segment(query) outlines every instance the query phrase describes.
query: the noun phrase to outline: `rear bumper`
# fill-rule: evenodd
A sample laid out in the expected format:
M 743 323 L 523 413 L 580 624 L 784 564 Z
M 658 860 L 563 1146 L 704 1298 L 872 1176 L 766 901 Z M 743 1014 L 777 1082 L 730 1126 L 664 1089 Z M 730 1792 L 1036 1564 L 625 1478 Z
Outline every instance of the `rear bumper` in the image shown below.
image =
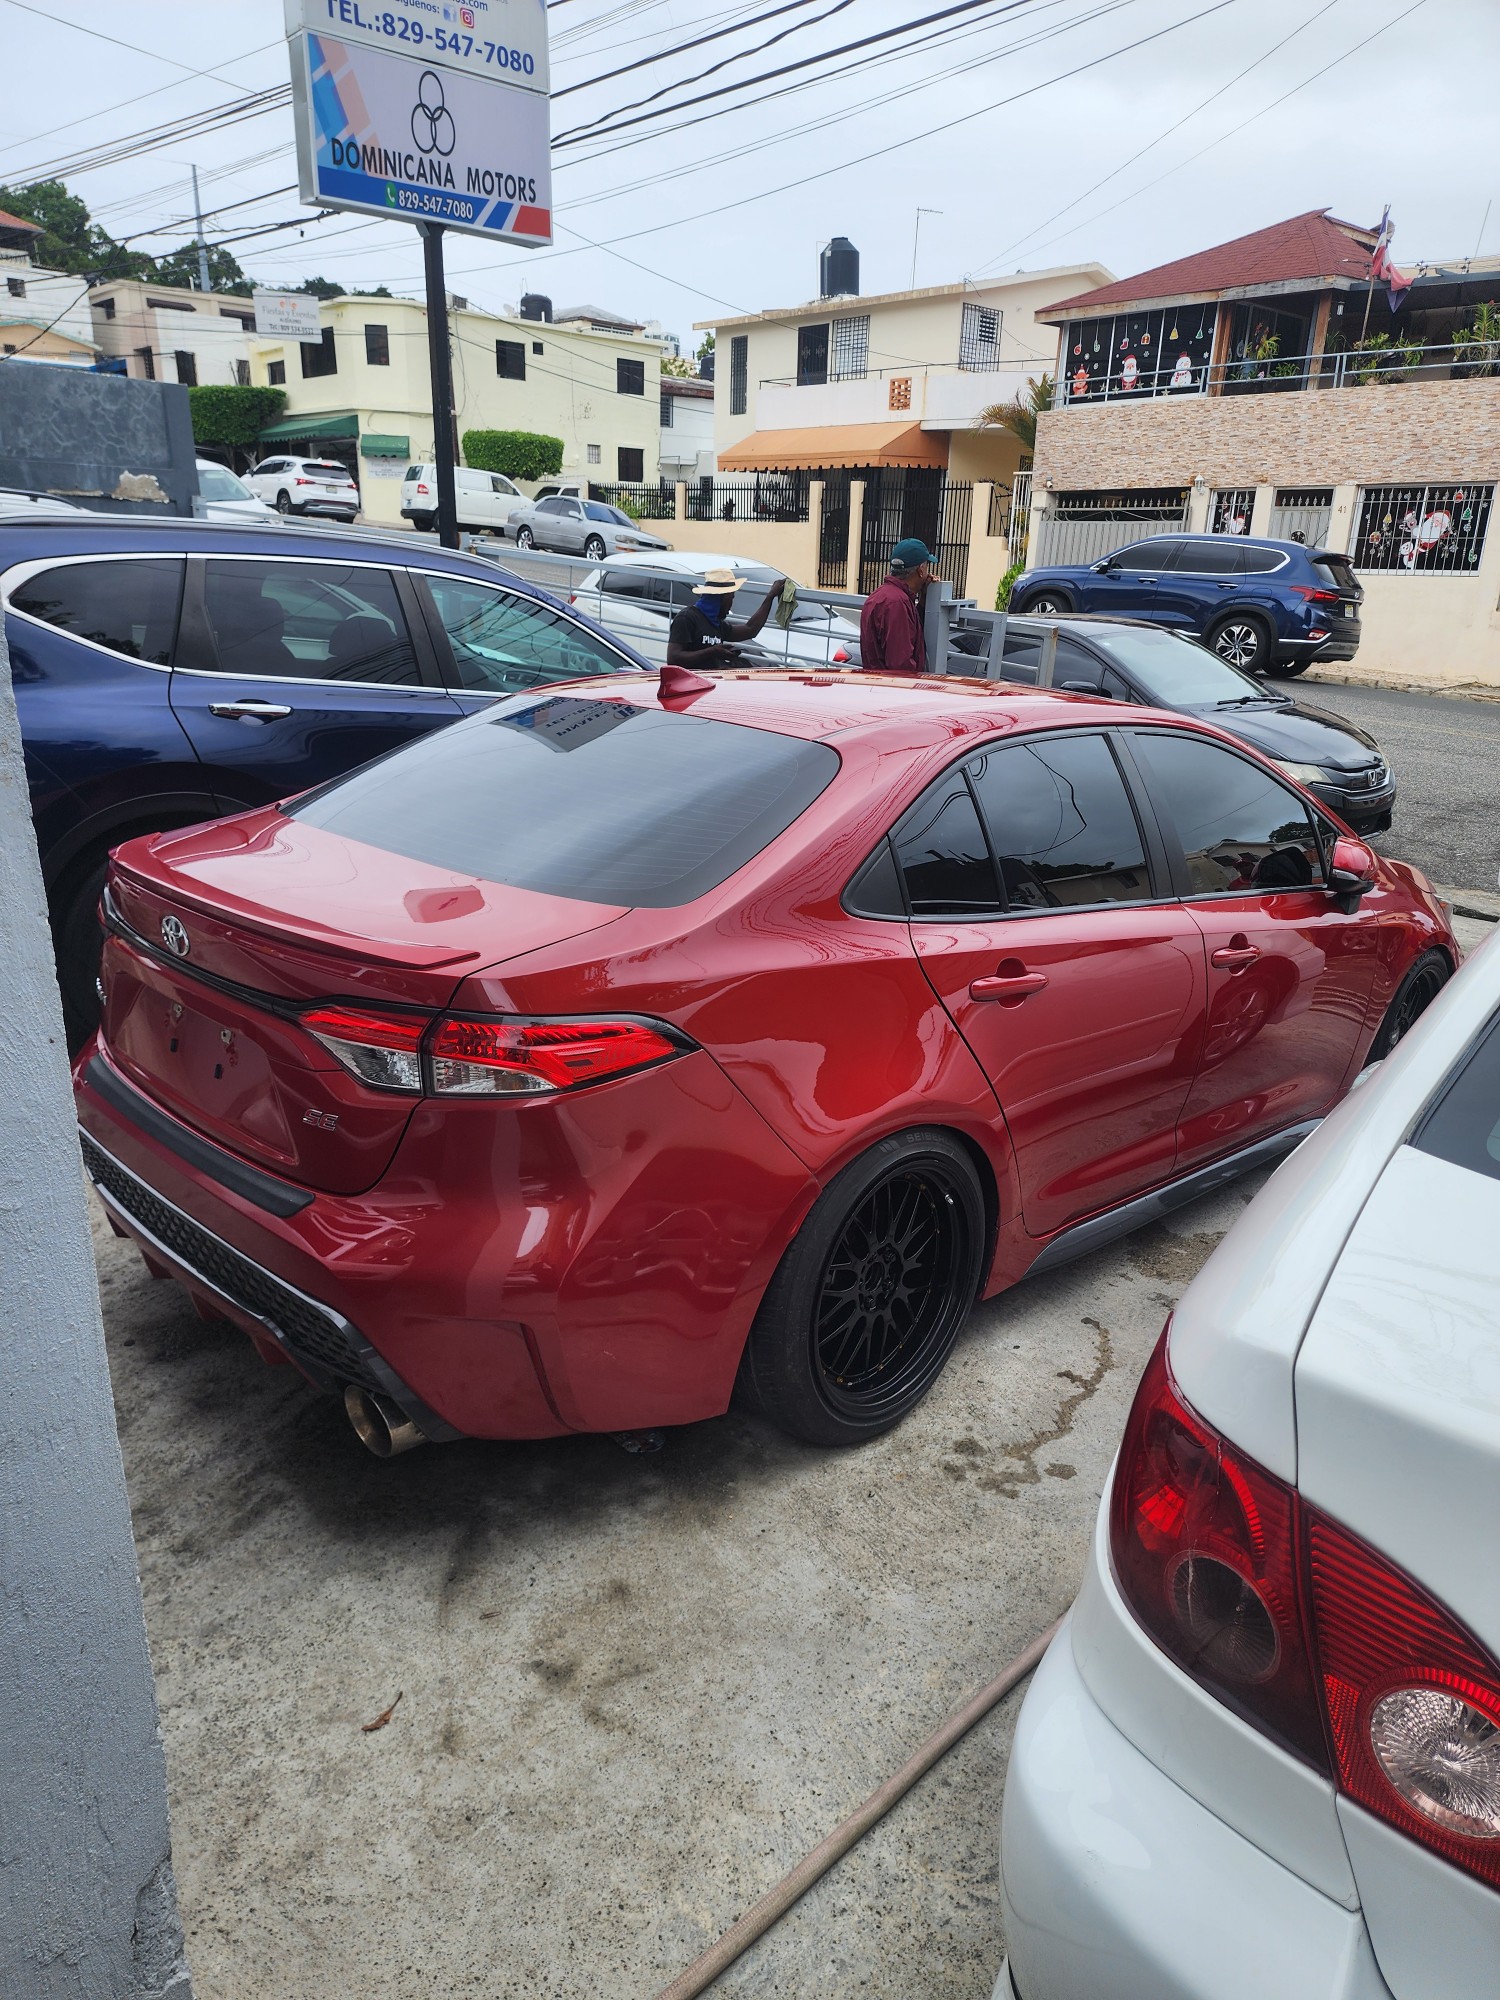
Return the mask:
M 1283 638 L 1278 643 L 1278 651 L 1283 657 L 1309 661 L 1341 661 L 1353 659 L 1359 648 L 1361 632 L 1357 629 L 1351 632 L 1346 630 L 1335 632 L 1322 639 L 1302 638 Z
M 1001 1843 L 1001 1897 L 1009 1960 L 994 1993 L 999 2000 L 1152 2000 L 1392 2000 L 1374 1960 L 1362 1915 L 1327 1897 L 1237 1832 L 1182 1789 L 1116 1729 L 1091 1696 L 1075 1662 L 1071 1619 L 1053 1643 L 1026 1696 L 1007 1773 Z

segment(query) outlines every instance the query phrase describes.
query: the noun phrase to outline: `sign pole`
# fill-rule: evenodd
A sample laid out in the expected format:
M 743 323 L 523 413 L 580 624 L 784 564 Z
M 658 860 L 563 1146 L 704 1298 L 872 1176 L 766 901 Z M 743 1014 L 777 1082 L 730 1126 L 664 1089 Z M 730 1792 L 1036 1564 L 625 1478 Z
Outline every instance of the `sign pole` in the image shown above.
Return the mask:
M 437 529 L 440 545 L 451 550 L 459 547 L 456 511 L 454 435 L 455 427 L 454 396 L 448 308 L 444 268 L 443 225 L 425 221 L 418 224 L 423 239 L 431 389 L 433 410 L 435 476 L 437 491 Z

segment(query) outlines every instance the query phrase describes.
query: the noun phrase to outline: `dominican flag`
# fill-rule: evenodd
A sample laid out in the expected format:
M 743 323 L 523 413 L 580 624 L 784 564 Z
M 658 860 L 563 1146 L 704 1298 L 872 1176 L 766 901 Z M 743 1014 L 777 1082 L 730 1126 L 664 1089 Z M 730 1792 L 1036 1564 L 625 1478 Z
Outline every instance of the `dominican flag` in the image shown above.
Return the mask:
M 1388 204 L 1384 210 L 1377 240 L 1371 252 L 1370 284 L 1383 283 L 1387 288 L 1390 309 L 1393 314 L 1398 311 L 1412 280 L 1397 269 L 1390 257 L 1390 246 L 1394 232 Z

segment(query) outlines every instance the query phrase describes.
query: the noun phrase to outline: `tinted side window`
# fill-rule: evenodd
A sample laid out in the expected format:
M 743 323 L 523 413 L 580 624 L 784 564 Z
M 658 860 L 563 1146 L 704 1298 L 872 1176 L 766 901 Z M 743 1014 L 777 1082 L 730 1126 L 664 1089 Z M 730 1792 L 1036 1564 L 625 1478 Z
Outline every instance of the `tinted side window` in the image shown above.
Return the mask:
M 393 579 L 388 571 L 368 566 L 209 559 L 204 568 L 205 609 L 215 644 L 217 670 L 230 675 L 421 685 L 422 677 L 413 653 Z
M 1243 559 L 1247 551 L 1231 537 L 1223 536 L 1184 544 L 1181 554 L 1173 569 L 1176 574 L 1231 576 L 1243 573 Z
M 1101 685 L 1102 666 L 1094 655 L 1076 642 L 1060 634 L 1058 638 L 1053 677 L 1054 685 L 1061 687 L 1081 682 L 1096 691 Z
M 180 559 L 69 564 L 37 574 L 11 593 L 11 606 L 75 636 L 89 639 L 129 658 L 158 665 L 171 663 L 182 585 L 183 564 Z
M 1061 732 L 987 752 L 969 767 L 988 824 L 1010 909 L 1019 910 L 1139 901 L 1152 897 L 1153 888 L 1140 830 L 1121 774 L 1104 737 Z
M 1264 892 L 1319 886 L 1325 877 L 1317 832 L 1302 801 L 1259 767 L 1209 742 L 1184 736 L 1142 734 L 1134 739 L 1139 753 L 1148 761 L 1183 846 L 1192 893 Z
M 1174 557 L 1182 544 L 1172 538 L 1157 538 L 1117 551 L 1113 559 L 1121 569 L 1132 572 L 1157 573 L 1174 566 Z
M 1002 678 L 1019 683 L 1034 684 L 1038 675 L 1042 641 L 1039 634 L 1013 632 L 1007 631 L 1002 652 Z
M 1416 1149 L 1500 1181 L 1500 1025 L 1492 1024 L 1427 1114 L 1411 1142 Z
M 555 681 L 631 671 L 629 663 L 561 611 L 476 581 L 430 572 L 423 577 L 451 648 L 456 682 L 463 688 L 486 693 L 511 693 Z
M 893 837 L 912 918 L 969 917 L 998 914 L 1000 905 L 992 859 L 968 785 L 961 770 L 944 775 L 905 816 Z
M 1249 546 L 1241 549 L 1240 554 L 1242 573 L 1255 575 L 1275 573 L 1287 566 L 1287 558 L 1283 552 L 1272 549 Z

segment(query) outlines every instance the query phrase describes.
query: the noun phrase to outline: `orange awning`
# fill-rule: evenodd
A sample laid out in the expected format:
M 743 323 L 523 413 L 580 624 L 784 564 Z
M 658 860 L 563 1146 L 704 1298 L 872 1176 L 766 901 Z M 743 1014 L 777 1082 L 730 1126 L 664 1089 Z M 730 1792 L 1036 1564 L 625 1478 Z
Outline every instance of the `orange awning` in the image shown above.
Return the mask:
M 905 423 L 845 425 L 816 428 L 757 431 L 718 455 L 719 470 L 811 470 L 876 466 L 946 468 L 947 440 L 945 433 L 925 433 L 918 424 Z

